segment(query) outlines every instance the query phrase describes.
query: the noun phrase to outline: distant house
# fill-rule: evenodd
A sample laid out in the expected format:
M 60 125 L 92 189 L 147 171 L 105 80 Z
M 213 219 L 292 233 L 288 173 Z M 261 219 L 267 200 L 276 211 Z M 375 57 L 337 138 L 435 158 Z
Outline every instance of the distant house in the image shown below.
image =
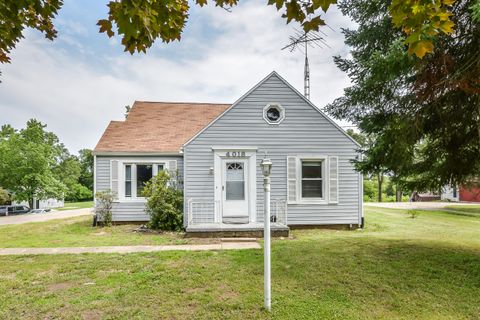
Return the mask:
M 442 193 L 442 200 L 457 202 L 459 201 L 464 202 L 480 202 L 480 183 L 474 181 L 468 185 L 454 186 L 452 187 L 448 186 L 443 188 Z
M 57 199 L 49 198 L 51 199 L 42 200 L 34 199 L 33 204 L 33 208 L 30 209 L 41 209 L 54 208 L 63 207 L 64 205 L 64 200 L 62 199 Z M 22 205 L 29 206 L 29 203 L 26 201 L 16 202 L 18 201 L 14 201 L 13 200 L 12 205 Z
M 184 198 L 184 222 L 187 233 L 227 231 L 250 231 L 261 230 L 264 217 L 263 206 L 263 177 L 259 165 L 266 152 L 273 163 L 272 176 L 272 230 L 283 231 L 293 226 L 330 225 L 361 225 L 363 217 L 362 206 L 362 175 L 355 171 L 351 162 L 357 155 L 358 144 L 327 116 L 276 73 L 272 72 L 233 104 L 146 102 L 135 101 L 126 121 L 111 121 L 94 150 L 95 164 L 95 191 L 111 189 L 118 195 L 113 207 L 113 221 L 147 221 L 150 217 L 144 212 L 145 200 L 141 195 L 144 183 L 161 170 L 179 171 L 178 179 L 183 182 Z

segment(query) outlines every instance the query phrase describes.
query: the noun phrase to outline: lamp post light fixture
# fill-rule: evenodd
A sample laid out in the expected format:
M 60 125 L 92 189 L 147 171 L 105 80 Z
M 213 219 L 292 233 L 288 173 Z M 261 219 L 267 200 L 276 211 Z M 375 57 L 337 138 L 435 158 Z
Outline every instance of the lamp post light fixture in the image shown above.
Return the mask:
M 270 176 L 272 167 L 272 163 L 270 159 L 268 159 L 265 153 L 265 157 L 260 164 L 264 178 L 264 305 L 266 310 L 271 311 L 271 279 L 270 272 L 271 274 L 270 242 L 271 238 L 270 231 Z

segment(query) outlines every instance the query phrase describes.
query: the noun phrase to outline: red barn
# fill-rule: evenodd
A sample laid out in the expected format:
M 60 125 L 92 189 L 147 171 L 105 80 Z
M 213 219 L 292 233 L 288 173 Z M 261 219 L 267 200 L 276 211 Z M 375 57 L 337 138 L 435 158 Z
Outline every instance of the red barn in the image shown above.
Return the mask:
M 473 202 L 480 202 L 480 184 L 476 184 L 472 186 L 461 186 L 459 189 L 459 199 L 460 201 Z

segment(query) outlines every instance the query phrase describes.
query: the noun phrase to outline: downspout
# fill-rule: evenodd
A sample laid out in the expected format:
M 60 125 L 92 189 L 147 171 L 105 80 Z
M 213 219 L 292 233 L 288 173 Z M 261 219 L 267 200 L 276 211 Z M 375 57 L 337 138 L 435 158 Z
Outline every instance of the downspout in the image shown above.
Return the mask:
M 364 217 L 363 204 L 363 175 L 360 171 L 359 173 L 359 218 L 359 225 L 361 229 L 363 229 L 365 225 Z M 363 155 L 360 155 L 360 160 L 363 160 Z
M 97 158 L 96 154 L 94 154 L 93 174 L 93 180 L 94 178 L 93 185 L 93 195 L 94 209 L 96 206 L 96 188 L 97 172 L 96 168 Z M 96 214 L 94 215 L 93 226 L 97 226 L 97 218 Z
M 186 229 L 188 226 L 188 209 L 187 202 L 185 197 L 186 193 L 186 189 L 187 181 L 186 177 L 187 177 L 186 173 L 187 163 L 185 150 L 183 145 L 178 152 L 182 154 L 183 160 L 183 197 L 183 227 Z

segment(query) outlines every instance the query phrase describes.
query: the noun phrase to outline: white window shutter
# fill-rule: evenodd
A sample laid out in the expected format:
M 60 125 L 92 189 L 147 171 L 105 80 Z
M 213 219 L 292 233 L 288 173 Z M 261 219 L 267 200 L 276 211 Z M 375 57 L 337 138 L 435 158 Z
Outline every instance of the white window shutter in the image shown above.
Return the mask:
M 329 159 L 329 203 L 338 203 L 338 199 L 339 181 L 338 176 L 339 178 L 338 165 L 338 156 L 330 156 Z
M 119 161 L 117 160 L 111 160 L 111 189 L 110 187 L 111 190 L 114 194 L 115 199 L 118 199 L 119 187 Z
M 177 182 L 177 173 L 178 175 L 177 168 L 177 160 L 169 160 L 168 163 L 168 171 L 171 178 L 174 182 Z
M 293 157 L 288 156 L 290 157 L 287 157 L 287 197 L 288 203 L 296 203 L 297 201 L 297 167 L 296 169 L 297 158 L 293 156 Z
M 169 160 L 168 163 L 168 169 L 171 173 L 176 174 L 177 168 L 177 160 Z

